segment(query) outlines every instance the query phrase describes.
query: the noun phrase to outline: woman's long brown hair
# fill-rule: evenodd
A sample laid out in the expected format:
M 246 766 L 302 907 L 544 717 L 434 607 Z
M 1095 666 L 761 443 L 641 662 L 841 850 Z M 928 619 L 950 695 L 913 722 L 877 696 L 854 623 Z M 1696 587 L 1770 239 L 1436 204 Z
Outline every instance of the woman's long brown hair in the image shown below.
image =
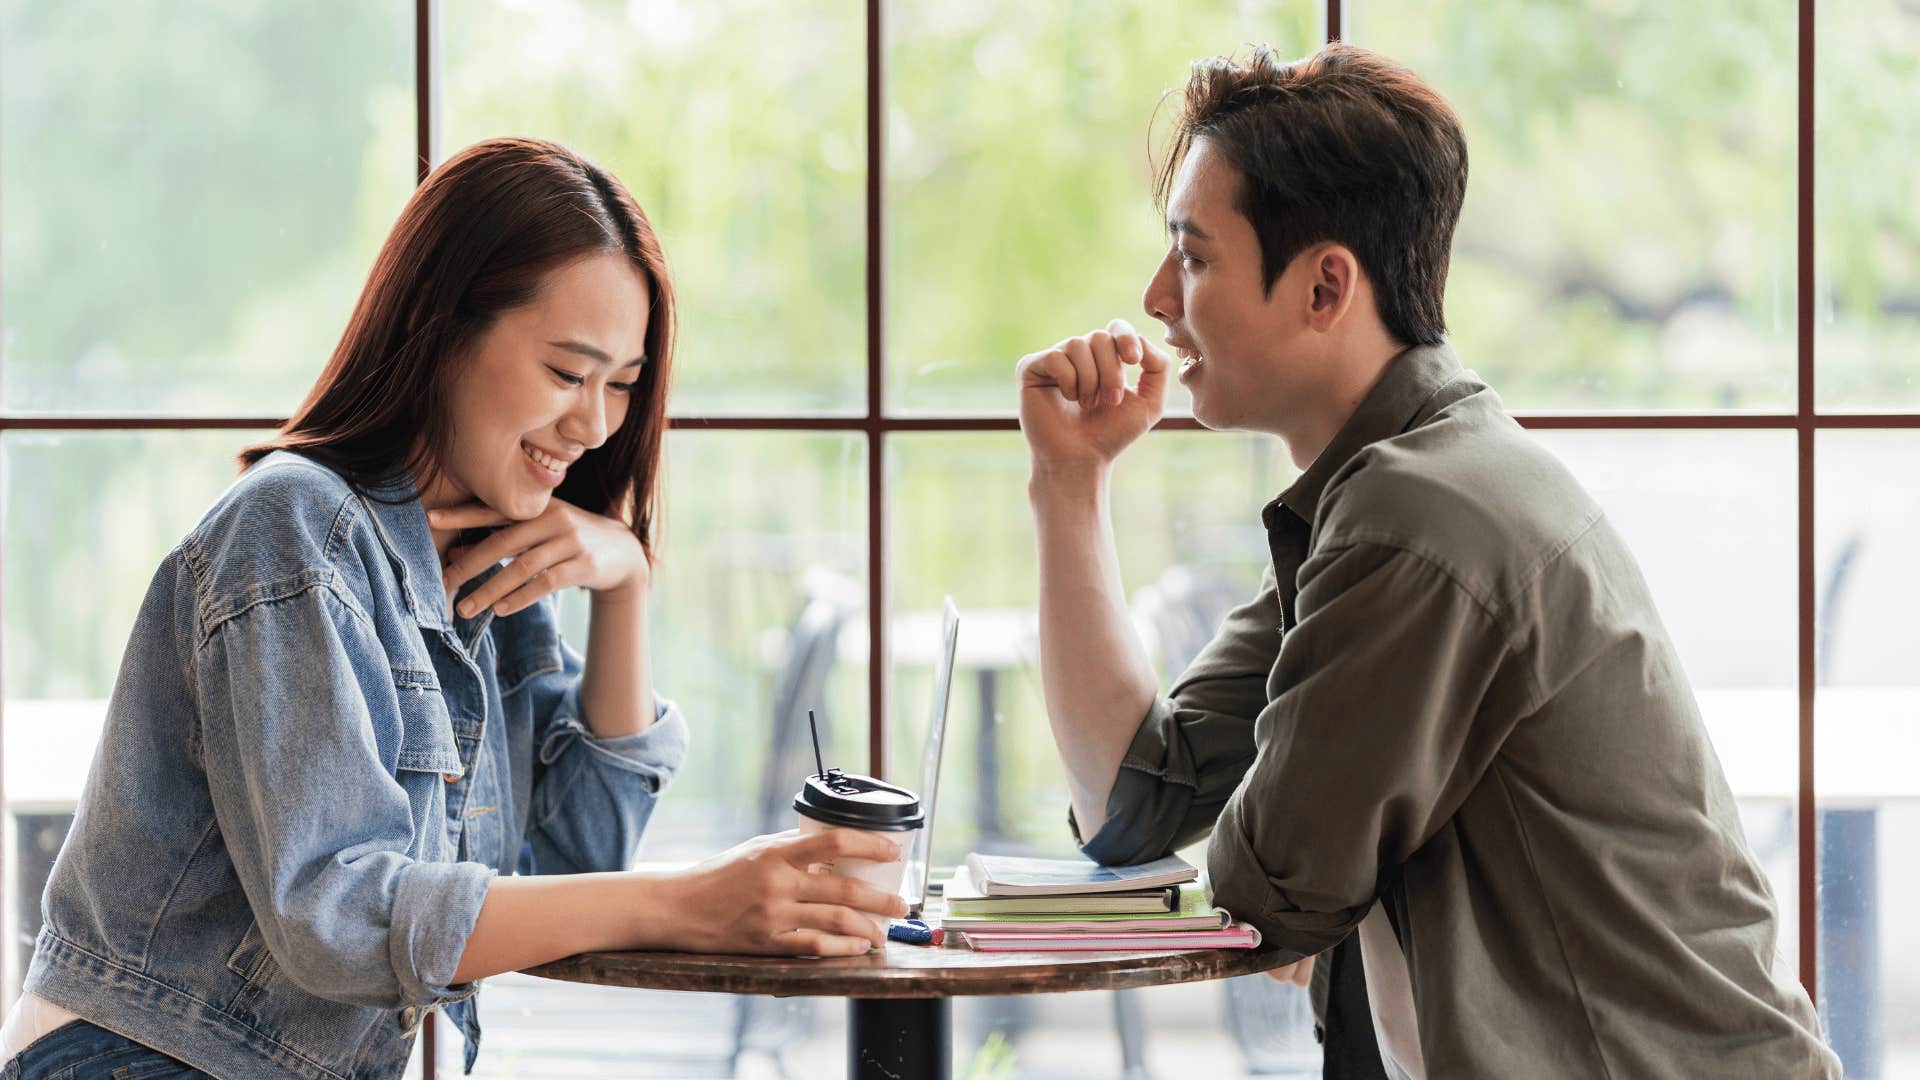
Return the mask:
M 578 258 L 601 252 L 627 256 L 644 278 L 651 298 L 644 363 L 633 391 L 634 404 L 621 426 L 569 468 L 556 496 L 586 510 L 625 520 L 650 553 L 659 515 L 661 459 L 674 332 L 674 294 L 661 247 L 643 211 L 617 178 L 564 147 L 544 140 L 509 138 L 475 143 L 441 165 L 418 187 L 386 240 L 332 357 L 304 402 L 275 438 L 240 453 L 243 470 L 274 450 L 292 450 L 325 462 L 361 490 L 409 474 L 423 492 L 445 466 L 451 442 L 446 389 L 481 336 L 500 314 L 533 301 L 546 273 Z

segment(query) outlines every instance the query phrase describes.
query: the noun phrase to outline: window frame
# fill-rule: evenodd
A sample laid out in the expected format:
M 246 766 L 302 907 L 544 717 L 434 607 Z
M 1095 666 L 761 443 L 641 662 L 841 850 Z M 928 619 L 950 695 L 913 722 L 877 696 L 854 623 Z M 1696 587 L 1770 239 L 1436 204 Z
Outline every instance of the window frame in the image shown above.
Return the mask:
M 1793 411 L 1688 413 L 1651 411 L 1517 413 L 1520 424 L 1532 430 L 1792 430 L 1796 437 L 1796 604 L 1798 724 L 1796 797 L 1798 966 L 1800 980 L 1817 1002 L 1819 862 L 1814 764 L 1816 725 L 1816 664 L 1815 469 L 1818 432 L 1840 430 L 1920 430 L 1920 412 L 1821 412 L 1816 406 L 1815 160 L 1814 121 L 1816 0 L 1797 0 L 1796 217 L 1796 393 Z M 1017 418 L 889 413 L 884 395 L 886 365 L 885 162 L 885 0 L 865 0 L 865 229 L 866 389 L 864 413 L 851 416 L 671 415 L 675 429 L 699 430 L 852 432 L 864 435 L 867 445 L 868 585 L 869 679 L 869 770 L 883 776 L 888 755 L 885 718 L 889 715 L 887 441 L 893 434 L 919 432 L 998 432 L 1019 430 Z M 279 428 L 286 418 L 250 416 L 33 413 L 0 410 L 0 439 L 13 432 L 56 431 L 210 430 Z M 415 60 L 416 179 L 423 180 L 439 157 L 439 0 L 414 0 Z M 1343 0 L 1321 0 L 1327 42 L 1344 36 Z M 432 1016 L 423 1053 L 424 1075 L 436 1075 Z M 1154 430 L 1200 430 L 1190 417 L 1165 417 Z M 0 695 L 0 732 L 4 731 L 4 695 Z M 0 855 L 0 881 L 5 881 L 4 855 Z

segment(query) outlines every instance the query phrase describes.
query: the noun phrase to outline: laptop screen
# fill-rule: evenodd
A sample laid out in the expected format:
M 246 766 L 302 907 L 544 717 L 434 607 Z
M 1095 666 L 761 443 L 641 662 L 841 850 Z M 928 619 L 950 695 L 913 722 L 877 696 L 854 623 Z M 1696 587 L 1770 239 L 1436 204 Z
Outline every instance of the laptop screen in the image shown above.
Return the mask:
M 959 616 L 951 596 L 944 600 L 942 631 L 933 680 L 931 707 L 923 756 L 919 791 L 923 804 L 925 823 L 916 838 L 906 877 L 905 894 L 915 918 L 924 913 L 932 856 L 937 792 L 945 729 L 956 652 Z

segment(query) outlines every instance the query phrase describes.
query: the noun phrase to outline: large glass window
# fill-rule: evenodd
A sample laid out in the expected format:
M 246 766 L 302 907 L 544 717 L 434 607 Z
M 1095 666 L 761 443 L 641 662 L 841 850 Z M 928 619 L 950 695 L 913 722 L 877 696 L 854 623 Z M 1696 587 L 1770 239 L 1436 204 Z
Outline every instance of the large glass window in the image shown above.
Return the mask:
M 1794 436 L 1781 431 L 1546 431 L 1537 434 L 1598 502 L 1631 549 L 1681 660 L 1729 786 L 1737 799 L 1750 847 L 1770 879 L 1779 917 L 1777 955 L 1789 968 L 1796 953 L 1798 847 L 1795 826 L 1797 701 L 1794 684 L 1795 628 L 1782 592 L 1754 587 L 1754 581 L 1790 581 L 1794 567 L 1794 506 L 1779 495 L 1791 487 L 1795 469 Z
M 1920 528 L 1920 488 L 1912 480 L 1920 466 L 1920 432 L 1838 431 L 1820 434 L 1818 482 L 1819 648 L 1816 667 L 1818 733 L 1816 775 L 1818 797 L 1820 980 L 1823 1019 L 1852 1076 L 1906 1076 L 1920 1068 L 1920 981 L 1908 960 L 1920 953 L 1920 934 L 1901 915 L 1920 893 L 1920 874 L 1907 854 L 1920 849 L 1920 784 L 1909 765 L 1920 753 L 1920 634 L 1912 614 L 1920 604 L 1920 570 L 1911 558 L 1912 538 Z
M 1785 409 L 1794 402 L 1794 284 L 1794 5 L 1792 0 L 1749 0 L 1682 7 L 1646 0 L 1596 5 L 1537 4 L 1508 0 L 1351 0 L 1347 37 L 1408 64 L 1448 98 L 1468 135 L 1471 179 L 1453 250 L 1447 309 L 1451 333 L 1512 407 L 1524 409 Z
M 443 153 L 492 136 L 532 135 L 559 140 L 620 176 L 657 228 L 674 274 L 684 318 L 677 358 L 674 409 L 683 414 L 855 413 L 864 409 L 863 192 L 865 186 L 861 8 L 851 0 L 602 3 L 566 0 L 538 4 L 476 0 L 443 5 Z
M 4 726 L 0 738 L 11 875 L 4 906 L 9 948 L 0 964 L 9 1001 L 25 970 L 40 923 L 40 888 L 65 835 L 94 756 L 129 631 L 157 565 L 238 472 L 233 455 L 268 431 L 229 431 L 181 433 L 9 432 L 0 441 L 0 484 L 4 484 L 4 525 L 0 527 L 0 594 L 5 601 L 0 653 L 4 655 Z
M 1052 3 L 993 0 L 961 4 L 908 0 L 887 6 L 887 157 L 890 292 L 887 390 L 889 407 L 903 413 L 1010 413 L 1009 372 L 1018 357 L 1121 317 L 1146 330 L 1140 296 L 1167 243 L 1150 200 L 1148 122 L 1167 89 L 1183 84 L 1189 60 L 1264 39 L 1286 52 L 1307 52 L 1322 33 L 1319 7 L 1296 0 L 1211 0 L 1173 5 L 1146 0 Z M 1185 390 L 1174 387 L 1174 411 L 1186 411 Z
M 1819 151 L 1817 257 L 1818 401 L 1823 408 L 1874 411 L 1920 408 L 1920 170 L 1914 169 L 1914 147 L 1920 144 L 1920 112 L 1902 105 L 1920 78 L 1920 10 L 1896 0 L 1859 0 L 1820 5 L 1816 143 Z
M 5 334 L 0 406 L 11 412 L 285 415 L 296 404 L 336 342 L 378 247 L 409 192 L 413 178 L 412 26 L 406 4 L 224 4 L 187 10 L 162 0 L 132 2 L 9 0 L 0 7 L 0 129 L 7 145 L 0 162 L 0 333 Z
M 1901 776 L 1920 716 L 1907 539 L 1920 524 L 1908 478 L 1920 464 L 1920 184 L 1912 160 L 1920 13 L 1903 0 L 1718 0 L 1702 5 L 1360 0 L 710 2 L 360 0 L 335 5 L 0 0 L 0 744 L 4 753 L 6 954 L 0 1006 L 15 993 L 42 883 L 84 776 L 133 615 L 153 568 L 233 475 L 232 453 L 295 408 L 329 354 L 428 145 L 441 157 L 488 136 L 530 134 L 564 141 L 623 177 L 661 232 L 683 304 L 665 533 L 653 625 L 658 684 L 693 721 L 696 749 L 650 826 L 642 860 L 683 861 L 788 823 L 812 708 L 836 762 L 911 777 L 924 734 L 936 611 L 950 593 L 965 613 L 935 862 L 981 847 L 1068 853 L 1064 777 L 1047 728 L 1036 657 L 1034 550 L 1011 373 L 1018 356 L 1121 316 L 1152 332 L 1139 295 L 1166 242 L 1149 197 L 1149 161 L 1192 60 L 1263 41 L 1296 56 L 1335 33 L 1408 63 L 1452 102 L 1466 126 L 1473 169 L 1447 297 L 1452 343 L 1591 490 L 1635 551 L 1680 652 L 1781 911 L 1780 956 L 1812 987 L 1850 1076 L 1901 1075 L 1920 1066 L 1920 986 L 1899 963 L 1920 945 L 1894 915 L 1920 886 L 1894 856 L 1920 837 L 1920 792 Z M 1176 384 L 1166 425 L 1127 454 L 1112 499 L 1129 606 L 1166 682 L 1258 578 L 1266 553 L 1257 510 L 1296 474 L 1275 441 L 1194 431 Z M 503 976 L 489 992 L 480 1076 L 811 1073 L 842 1055 L 841 1003 L 644 994 Z M 959 1075 L 1045 1077 L 1120 1073 L 1124 1007 L 1110 994 L 960 1002 L 954 1016 Z M 1296 1023 L 1298 1001 L 1268 990 L 1205 985 L 1154 989 L 1132 1006 L 1154 1072 L 1310 1069 L 1316 1049 L 1246 1033 Z M 568 636 L 585 644 L 586 598 L 563 600 Z M 876 631 L 892 662 L 870 663 Z

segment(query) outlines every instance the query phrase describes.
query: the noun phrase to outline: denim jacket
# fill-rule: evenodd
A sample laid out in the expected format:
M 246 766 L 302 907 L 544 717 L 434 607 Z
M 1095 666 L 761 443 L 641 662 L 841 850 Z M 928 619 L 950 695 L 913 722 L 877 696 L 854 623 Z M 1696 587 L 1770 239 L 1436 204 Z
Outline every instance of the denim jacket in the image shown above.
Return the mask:
M 672 704 L 656 701 L 656 722 L 641 734 L 600 740 L 580 715 L 581 657 L 561 642 L 551 599 L 508 617 L 450 618 L 425 513 L 405 480 L 360 494 L 332 470 L 294 453 L 276 452 L 246 471 L 161 564 L 137 616 L 84 793 L 43 897 L 44 926 L 24 985 L 28 991 L 220 1077 L 334 1080 L 401 1076 L 426 1009 L 441 1006 L 465 1036 L 470 1072 L 480 1036 L 471 1001 L 480 984 L 451 981 L 495 873 L 572 873 L 626 868 L 655 802 L 686 753 L 686 725 Z

